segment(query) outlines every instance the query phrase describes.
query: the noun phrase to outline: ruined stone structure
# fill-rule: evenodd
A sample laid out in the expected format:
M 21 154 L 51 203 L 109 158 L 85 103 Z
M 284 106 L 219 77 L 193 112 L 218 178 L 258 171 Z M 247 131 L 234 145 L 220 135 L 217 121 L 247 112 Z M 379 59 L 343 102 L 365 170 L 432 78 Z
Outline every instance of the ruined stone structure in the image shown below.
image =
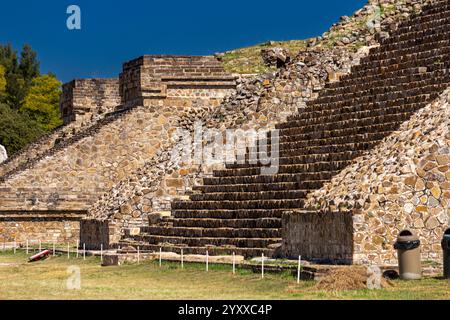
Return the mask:
M 203 179 L 203 185 L 194 188 L 199 192 L 190 196 L 190 201 L 173 201 L 172 206 L 173 219 L 141 229 L 142 234 L 129 237 L 133 240 L 123 244 L 134 244 L 154 251 L 161 247 L 165 250 L 216 254 L 233 252 L 249 256 L 262 254 L 271 255 L 283 244 L 280 252 L 288 256 L 302 255 L 310 260 L 355 263 L 367 262 L 390 263 L 394 261 L 392 237 L 381 233 L 382 240 L 372 234 L 371 224 L 378 223 L 360 217 L 371 212 L 322 210 L 304 206 L 307 195 L 322 187 L 357 159 L 378 145 L 388 144 L 387 139 L 417 112 L 436 100 L 449 84 L 449 1 L 435 1 L 421 12 L 399 26 L 361 61 L 360 65 L 353 67 L 351 73 L 326 86 L 317 99 L 308 103 L 307 108 L 299 110 L 299 114 L 289 117 L 288 121 L 277 126 L 281 130 L 279 174 L 272 176 L 263 176 L 258 165 L 227 165 L 226 170 L 216 170 L 213 177 Z M 418 217 L 423 224 L 422 229 L 433 228 L 434 242 L 425 248 L 424 257 L 439 258 L 436 240 L 439 232 L 447 222 L 441 216 L 441 222 L 436 218 L 442 210 L 433 215 L 433 222 L 427 227 L 427 214 Z M 448 202 L 436 198 L 433 206 L 448 210 Z M 445 180 L 429 188 L 438 187 L 442 195 L 448 184 Z M 437 149 L 440 154 L 448 152 L 445 141 Z M 442 177 L 449 168 L 444 164 L 440 169 Z M 388 227 L 379 226 L 384 232 L 393 233 Z M 429 168 L 439 168 L 437 163 L 430 163 Z M 449 139 L 442 130 L 439 137 Z M 441 107 L 440 112 L 446 111 L 446 107 Z M 438 116 L 441 122 L 447 118 Z M 422 235 L 429 235 L 429 230 Z
M 155 155 L 160 149 L 170 145 L 172 135 L 181 117 L 204 105 L 217 105 L 223 97 L 233 91 L 235 79 L 220 68 L 214 57 L 178 57 L 146 56 L 125 64 L 120 81 L 120 88 L 130 88 L 144 83 L 139 80 L 129 84 L 123 74 L 137 72 L 140 78 L 154 79 L 153 86 L 157 81 L 153 74 L 157 73 L 165 94 L 151 97 L 151 104 L 142 99 L 142 105 L 136 104 L 135 96 L 131 96 L 127 90 L 119 91 L 119 80 L 76 80 L 64 86 L 61 102 L 61 110 L 68 124 L 45 137 L 33 148 L 27 149 L 2 166 L 2 176 L 3 182 L 0 186 L 0 237 L 8 242 L 15 238 L 17 241 L 37 234 L 44 240 L 68 241 L 79 237 L 79 222 L 86 214 L 88 208 L 104 193 Z M 140 66 L 139 61 L 144 62 L 145 67 L 130 71 L 130 66 Z M 203 76 L 214 69 L 214 78 Z M 147 90 L 144 84 L 138 90 Z M 214 79 L 221 79 L 219 85 Z M 165 65 L 169 61 L 173 67 Z M 117 99 L 120 91 L 122 99 Z M 78 225 L 69 222 L 77 221 Z M 147 77 L 146 72 L 152 73 Z M 152 67 L 152 60 L 156 65 Z
M 0 166 L 0 241 L 33 237 L 46 241 L 74 241 L 77 237 L 90 248 L 140 246 L 141 251 L 163 250 L 190 253 L 228 254 L 301 256 L 312 261 L 347 263 L 392 263 L 395 259 L 392 242 L 399 229 L 410 228 L 418 232 L 424 245 L 423 259 L 440 260 L 437 240 L 448 221 L 448 113 L 449 57 L 449 0 L 424 1 L 412 0 L 405 5 L 392 0 L 372 1 L 352 17 L 345 17 L 320 39 L 311 40 L 309 49 L 288 62 L 276 73 L 238 80 L 228 75 L 214 57 L 146 56 L 125 63 L 118 79 L 76 80 L 64 86 L 61 105 L 65 126 L 53 132 Z M 177 127 L 192 131 L 195 120 L 201 120 L 208 128 L 279 129 L 281 134 L 278 175 L 262 175 L 260 164 L 219 164 L 211 167 L 187 165 L 171 157 L 172 151 L 179 147 L 175 134 Z M 383 22 L 377 15 L 377 4 L 384 4 Z M 399 15 L 406 20 L 396 24 Z

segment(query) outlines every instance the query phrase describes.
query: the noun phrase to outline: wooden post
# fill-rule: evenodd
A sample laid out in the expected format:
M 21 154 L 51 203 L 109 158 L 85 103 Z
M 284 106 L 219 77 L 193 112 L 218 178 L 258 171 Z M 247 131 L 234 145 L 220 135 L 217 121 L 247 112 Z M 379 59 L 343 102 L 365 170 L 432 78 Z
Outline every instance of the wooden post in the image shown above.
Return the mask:
M 55 256 L 56 246 L 56 242 L 54 239 L 53 244 L 53 256 Z
M 261 277 L 264 278 L 264 253 L 262 253 L 262 258 L 261 265 L 262 269 L 261 270 Z
M 300 283 L 301 275 L 301 256 L 300 254 L 298 261 L 298 268 L 297 277 L 297 281 L 298 285 Z
M 27 238 L 26 243 L 26 253 L 28 256 L 29 252 L 29 241 Z
M 16 253 L 16 239 L 14 239 L 14 245 L 13 243 L 14 249 L 13 247 L 14 256 Z
M 181 249 L 181 268 L 184 269 L 184 260 L 183 249 Z
M 140 264 L 140 248 L 138 245 L 137 250 L 137 263 Z
M 232 255 L 233 257 L 233 274 L 237 273 L 236 272 L 236 258 L 235 253 L 234 251 Z
M 206 272 L 210 271 L 209 270 L 209 253 L 210 252 L 206 251 Z
M 67 258 L 70 259 L 70 245 L 71 244 L 67 243 Z
M 76 257 L 78 260 L 79 256 L 79 240 L 77 240 L 76 245 Z
M 86 260 L 86 253 L 85 244 L 83 244 L 83 260 Z

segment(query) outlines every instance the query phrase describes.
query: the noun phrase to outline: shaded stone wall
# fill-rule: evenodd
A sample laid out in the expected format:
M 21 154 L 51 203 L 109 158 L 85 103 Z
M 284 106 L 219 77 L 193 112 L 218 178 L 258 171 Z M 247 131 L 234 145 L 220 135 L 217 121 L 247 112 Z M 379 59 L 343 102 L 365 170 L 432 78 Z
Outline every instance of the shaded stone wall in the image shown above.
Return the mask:
M 320 212 L 303 212 L 288 212 L 282 216 L 283 232 L 282 231 L 283 245 L 283 255 L 290 258 L 297 259 L 300 254 L 303 259 L 320 263 L 336 263 L 349 264 L 353 262 L 353 233 L 354 235 L 352 213 Z
M 94 118 L 113 111 L 121 104 L 121 98 L 119 94 L 119 79 L 77 79 L 63 85 L 60 101 L 60 109 L 63 120 L 65 124 L 75 121 L 80 124 L 88 122 L 92 122 Z
M 119 242 L 120 238 L 120 230 L 117 230 L 118 226 L 116 226 L 114 222 L 110 221 L 90 220 L 82 220 L 80 227 L 80 243 L 86 244 L 86 249 L 91 250 L 99 250 L 103 247 L 104 250 L 109 249 L 111 245 Z

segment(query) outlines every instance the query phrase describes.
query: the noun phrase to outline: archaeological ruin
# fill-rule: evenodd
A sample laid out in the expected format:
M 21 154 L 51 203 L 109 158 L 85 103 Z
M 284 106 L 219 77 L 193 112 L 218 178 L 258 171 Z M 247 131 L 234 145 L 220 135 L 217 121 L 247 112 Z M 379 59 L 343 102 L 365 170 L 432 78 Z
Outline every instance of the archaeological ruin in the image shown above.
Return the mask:
M 375 1 L 371 1 L 351 17 L 344 17 L 322 36 L 309 40 L 307 48 L 288 58 L 283 50 L 283 61 L 273 73 L 258 75 L 239 75 L 226 72 L 218 56 L 183 56 L 147 55 L 125 63 L 119 76 L 113 79 L 77 79 L 64 85 L 60 103 L 64 125 L 0 164 L 0 241 L 37 239 L 43 242 L 81 242 L 89 249 L 116 249 L 120 253 L 133 252 L 138 248 L 143 252 L 165 251 L 190 254 L 261 256 L 294 258 L 300 255 L 306 260 L 321 263 L 390 265 L 396 262 L 395 239 L 401 230 L 409 229 L 421 237 L 423 260 L 438 261 L 442 259 L 441 236 L 450 223 L 450 112 L 448 105 L 450 98 L 450 0 Z M 227 129 L 266 130 L 270 151 L 279 150 L 276 174 L 266 174 L 262 162 L 194 164 L 172 156 L 180 145 L 177 133 L 181 129 L 194 134 L 198 122 L 224 133 Z M 247 150 L 247 161 L 252 152 L 262 153 L 258 150 Z M 275 132 L 279 132 L 279 141 L 271 139 Z

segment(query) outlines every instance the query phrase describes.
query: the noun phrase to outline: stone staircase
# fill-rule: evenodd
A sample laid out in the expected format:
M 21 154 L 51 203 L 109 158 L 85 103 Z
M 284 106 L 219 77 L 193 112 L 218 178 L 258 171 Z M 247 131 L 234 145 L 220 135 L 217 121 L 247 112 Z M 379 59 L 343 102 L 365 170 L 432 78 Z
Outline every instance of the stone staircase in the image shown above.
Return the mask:
M 120 246 L 139 245 L 142 250 L 159 250 L 189 253 L 229 254 L 233 252 L 247 256 L 272 255 L 281 242 L 281 215 L 287 209 L 302 208 L 307 193 L 319 188 L 358 157 L 396 130 L 416 112 L 438 97 L 447 87 L 450 82 L 450 3 L 446 1 L 435 1 L 432 5 L 425 7 L 422 13 L 399 25 L 397 29 L 354 68 L 351 73 L 335 83 L 329 83 L 316 100 L 311 102 L 306 110 L 299 110 L 299 114 L 290 117 L 288 121 L 277 126 L 280 131 L 279 149 L 280 153 L 278 175 L 261 175 L 261 165 L 237 164 L 227 165 L 226 169 L 215 171 L 213 177 L 204 179 L 204 185 L 195 188 L 196 193 L 190 196 L 190 201 L 174 201 L 172 207 L 172 216 L 160 225 L 152 225 L 141 229 L 141 234 L 124 240 Z

